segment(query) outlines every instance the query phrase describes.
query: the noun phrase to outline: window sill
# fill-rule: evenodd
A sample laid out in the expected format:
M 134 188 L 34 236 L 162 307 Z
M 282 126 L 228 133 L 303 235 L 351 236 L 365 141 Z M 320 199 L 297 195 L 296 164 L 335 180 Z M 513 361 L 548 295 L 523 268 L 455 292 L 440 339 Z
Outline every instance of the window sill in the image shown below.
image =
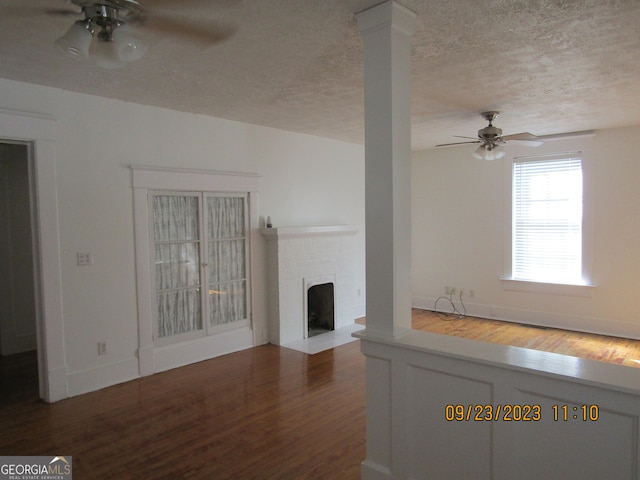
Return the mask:
M 508 278 L 501 278 L 502 284 L 504 290 L 546 294 L 563 295 L 585 297 L 591 297 L 594 289 L 594 285 L 584 284 L 573 284 L 551 283 L 523 280 L 519 280 Z

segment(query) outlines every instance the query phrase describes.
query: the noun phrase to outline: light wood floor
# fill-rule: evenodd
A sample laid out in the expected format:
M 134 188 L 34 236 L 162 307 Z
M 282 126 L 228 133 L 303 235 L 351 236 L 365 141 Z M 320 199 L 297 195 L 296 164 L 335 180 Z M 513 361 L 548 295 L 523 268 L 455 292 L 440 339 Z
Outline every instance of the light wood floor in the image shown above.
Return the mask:
M 550 328 L 541 328 L 500 321 L 470 317 L 461 318 L 435 313 L 430 311 L 414 309 L 412 315 L 412 327 L 416 329 L 476 340 L 558 353 L 567 355 L 640 368 L 640 341 Z
M 360 478 L 360 464 L 365 457 L 365 360 L 359 349 L 359 340 L 312 356 L 270 344 L 136 380 L 52 404 L 33 401 L 0 407 L 0 455 L 72 455 L 75 479 L 161 479 L 268 480 L 309 479 L 348 480 Z

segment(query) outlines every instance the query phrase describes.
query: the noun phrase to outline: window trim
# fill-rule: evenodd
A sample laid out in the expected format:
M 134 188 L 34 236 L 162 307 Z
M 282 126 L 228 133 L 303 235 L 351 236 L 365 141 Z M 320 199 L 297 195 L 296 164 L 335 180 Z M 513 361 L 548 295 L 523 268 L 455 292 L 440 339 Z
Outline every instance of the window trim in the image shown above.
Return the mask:
M 150 375 L 156 372 L 217 356 L 215 349 L 236 349 L 245 348 L 262 343 L 266 332 L 263 318 L 256 324 L 255 311 L 263 311 L 263 301 L 255 291 L 255 275 L 261 276 L 261 269 L 256 267 L 259 236 L 255 233 L 259 228 L 258 205 L 260 175 L 253 173 L 240 173 L 131 165 L 134 209 L 134 227 L 138 325 L 138 357 L 140 376 Z M 161 191 L 240 193 L 247 194 L 248 218 L 249 230 L 247 234 L 250 247 L 248 257 L 252 277 L 247 284 L 250 318 L 246 326 L 229 330 L 221 329 L 222 334 L 234 336 L 218 340 L 216 335 L 202 336 L 180 344 L 158 345 L 154 344 L 153 314 L 155 289 L 151 282 L 149 213 L 148 196 L 150 190 Z
M 547 153 L 538 155 L 514 156 L 504 162 L 504 182 L 503 255 L 503 274 L 500 278 L 504 291 L 514 291 L 549 294 L 588 297 L 592 295 L 594 287 L 592 267 L 593 263 L 592 255 L 593 249 L 593 216 L 592 201 L 593 195 L 590 163 L 592 158 L 588 149 Z M 513 175 L 514 163 L 518 160 L 538 158 L 544 160 L 567 158 L 578 156 L 582 159 L 583 189 L 582 249 L 582 283 L 556 283 L 540 281 L 518 279 L 513 277 L 513 267 L 512 263 L 513 255 L 512 239 L 513 211 Z
M 593 292 L 594 286 L 589 284 L 578 284 L 556 283 L 543 282 L 527 280 L 523 280 L 504 277 L 500 279 L 504 290 L 548 294 L 571 296 L 587 297 L 591 297 Z

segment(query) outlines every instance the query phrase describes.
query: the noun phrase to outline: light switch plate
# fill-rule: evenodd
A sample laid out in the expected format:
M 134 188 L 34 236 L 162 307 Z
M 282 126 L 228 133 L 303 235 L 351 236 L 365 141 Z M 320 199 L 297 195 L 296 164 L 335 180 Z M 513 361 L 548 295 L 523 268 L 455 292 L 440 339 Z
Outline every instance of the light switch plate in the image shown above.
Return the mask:
M 92 253 L 90 252 L 77 252 L 77 266 L 88 266 L 93 264 L 93 260 Z

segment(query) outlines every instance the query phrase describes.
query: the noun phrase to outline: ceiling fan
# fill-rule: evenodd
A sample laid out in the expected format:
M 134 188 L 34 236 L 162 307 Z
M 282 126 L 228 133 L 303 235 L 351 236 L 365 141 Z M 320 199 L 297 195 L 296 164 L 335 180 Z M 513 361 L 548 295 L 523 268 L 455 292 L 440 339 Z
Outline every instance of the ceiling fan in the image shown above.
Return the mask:
M 147 48 L 128 27 L 134 25 L 155 30 L 165 35 L 179 36 L 206 45 L 212 45 L 227 39 L 236 31 L 235 26 L 209 20 L 195 20 L 156 10 L 144 9 L 137 0 L 69 0 L 80 9 L 49 9 L 48 13 L 59 15 L 84 15 L 84 19 L 76 21 L 65 35 L 59 38 L 55 43 L 66 55 L 85 61 L 89 56 L 89 50 L 94 34 L 97 38 L 98 42 L 95 48 L 96 62 L 99 66 L 106 68 L 117 68 L 141 58 L 145 53 Z M 153 5 L 172 4 L 167 0 L 152 0 Z
M 449 146 L 464 144 L 480 144 L 473 154 L 477 159 L 493 160 L 501 158 L 506 154 L 501 146 L 509 142 L 516 142 L 519 144 L 529 146 L 539 146 L 543 143 L 541 139 L 530 133 L 520 133 L 502 136 L 502 129 L 495 127 L 492 123 L 499 114 L 499 111 L 488 111 L 481 114 L 484 119 L 489 122 L 488 126 L 479 130 L 477 138 L 458 136 L 455 137 L 474 139 L 470 141 L 442 144 L 436 145 L 436 147 Z

